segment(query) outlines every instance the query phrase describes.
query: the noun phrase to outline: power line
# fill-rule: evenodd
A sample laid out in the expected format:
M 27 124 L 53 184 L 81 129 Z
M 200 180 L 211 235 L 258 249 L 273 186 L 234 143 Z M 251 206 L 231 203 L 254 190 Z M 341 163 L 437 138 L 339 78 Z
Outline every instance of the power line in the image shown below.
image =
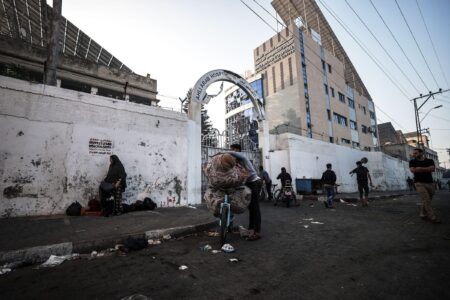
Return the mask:
M 411 99 L 410 98 L 396 82 L 395 83 L 392 77 L 384 70 L 370 52 L 370 51 L 365 49 L 368 47 L 363 46 L 354 35 L 340 19 L 331 9 L 320 0 L 318 0 L 326 10 L 330 13 L 332 17 L 336 19 L 336 20 L 352 38 L 369 57 L 386 76 L 397 88 L 407 99 Z
M 443 118 L 435 115 L 430 114 L 428 115 L 434 118 L 449 122 L 450 122 L 450 119 Z
M 403 70 L 398 64 L 392 57 L 379 40 L 364 21 L 350 4 L 347 0 L 345 0 L 346 3 L 357 17 L 366 28 L 373 37 L 378 43 L 380 46 L 395 65 L 405 77 L 409 82 L 414 89 L 415 89 L 418 94 L 420 94 L 420 92 Z
M 424 24 L 433 49 L 437 60 L 439 64 L 442 74 L 447 85 L 448 86 L 450 86 L 448 82 L 447 78 L 444 71 L 440 60 L 436 50 L 428 28 L 422 13 L 421 9 L 417 0 L 416 1 L 416 3 L 420 13 L 422 20 Z
M 291 31 L 291 30 L 282 23 L 268 11 L 260 4 L 255 0 L 252 0 L 274 19 L 275 19 L 277 23 L 278 23 L 287 29 L 293 37 L 300 41 L 298 37 L 294 34 Z M 396 122 L 394 118 L 390 117 L 388 114 L 383 111 L 373 102 L 375 107 L 381 111 L 384 114 L 392 121 L 405 131 L 408 131 L 403 126 Z M 277 33 L 279 33 L 272 26 L 268 25 L 268 23 L 257 13 L 252 9 L 250 10 L 260 19 Z M 314 64 L 314 62 L 309 59 L 305 56 L 305 58 L 309 63 L 311 65 L 319 71 L 322 72 L 323 70 L 319 67 Z M 320 58 L 320 56 L 319 55 L 315 53 L 314 49 L 310 48 L 305 42 L 304 45 L 311 50 L 311 52 Z M 339 84 L 330 78 L 327 79 L 332 82 L 337 86 L 339 86 Z M 345 80 L 345 77 L 338 73 L 335 73 L 339 76 Z M 250 9 L 249 6 L 244 3 L 246 7 Z M 283 36 L 280 36 L 285 40 L 287 39 Z
M 425 62 L 427 67 L 431 74 L 437 86 L 437 88 L 439 88 L 439 84 L 438 84 L 436 79 L 421 49 L 410 27 L 406 19 L 400 6 L 399 5 L 397 0 L 395 0 L 395 4 L 396 3 L 405 22 L 415 42 L 415 43 Z
M 409 58 L 403 48 L 400 44 L 388 25 L 387 24 L 376 7 L 372 1 L 373 0 L 369 0 L 371 4 L 386 27 L 395 41 L 398 46 L 401 50 L 403 54 L 415 72 L 417 76 L 418 76 L 428 92 L 430 90 L 421 76 L 417 70 L 414 66 L 414 65 Z

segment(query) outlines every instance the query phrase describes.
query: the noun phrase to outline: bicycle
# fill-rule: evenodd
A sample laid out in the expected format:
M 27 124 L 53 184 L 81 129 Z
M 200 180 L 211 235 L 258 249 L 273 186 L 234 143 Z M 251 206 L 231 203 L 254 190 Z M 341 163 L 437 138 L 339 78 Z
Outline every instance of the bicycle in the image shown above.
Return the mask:
M 276 190 L 274 193 L 274 206 L 277 206 L 278 202 L 286 202 L 286 206 L 289 208 L 292 200 L 297 206 L 297 202 L 294 190 L 292 186 L 291 185 L 290 181 L 287 181 L 285 186 L 280 189 Z
M 220 233 L 220 241 L 222 247 L 226 242 L 227 233 L 232 231 L 233 215 L 231 211 L 231 200 L 228 194 L 228 192 L 226 192 L 224 198 L 224 202 L 220 204 L 220 210 L 219 214 L 220 220 L 219 219 Z

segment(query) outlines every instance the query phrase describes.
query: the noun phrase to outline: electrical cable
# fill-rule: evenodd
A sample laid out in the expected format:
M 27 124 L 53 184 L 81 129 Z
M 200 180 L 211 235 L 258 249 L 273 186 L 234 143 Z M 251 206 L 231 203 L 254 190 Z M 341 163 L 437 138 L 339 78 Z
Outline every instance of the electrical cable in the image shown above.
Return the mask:
M 400 71 L 405 77 L 418 94 L 420 94 L 420 92 L 417 88 L 412 82 L 411 80 L 403 70 L 398 64 L 392 57 L 379 40 L 372 31 L 351 5 L 347 0 L 345 0 L 346 3 L 353 12 L 377 42 L 382 49 L 383 49 L 386 54 Z
M 450 86 L 448 82 L 447 78 L 443 69 L 442 64 L 437 53 L 436 49 L 427 25 L 423 16 L 421 9 L 419 5 L 418 0 L 416 0 L 416 3 L 420 13 L 422 20 L 424 24 L 433 49 L 434 51 L 434 53 L 439 64 L 442 74 L 447 85 L 448 86 Z
M 405 17 L 401 8 L 399 5 L 397 0 L 395 0 L 395 2 L 400 11 L 401 14 L 412 36 L 418 49 L 422 56 L 425 62 L 427 67 L 431 74 L 435 82 L 438 89 L 439 89 L 439 85 L 426 59 L 418 43 Z
M 299 41 L 300 41 L 298 37 L 291 32 L 292 31 L 282 23 L 268 11 L 255 0 L 252 0 L 267 12 L 272 18 L 273 18 L 281 25 L 289 31 L 291 35 L 297 39 Z M 375 107 L 378 109 L 397 125 L 404 130 L 407 131 L 403 126 L 396 122 L 394 118 L 390 117 L 388 114 L 383 111 L 373 102 Z M 323 71 L 322 69 L 315 65 L 313 61 L 312 61 L 305 56 L 305 59 L 315 68 L 321 72 Z M 261 16 L 252 9 L 251 10 L 254 14 L 258 16 L 259 19 L 264 20 L 264 24 L 268 24 Z M 303 44 L 306 46 L 310 49 L 312 53 L 316 55 L 320 58 L 321 57 L 317 54 L 316 54 L 314 50 L 309 47 L 308 47 L 306 43 Z M 339 86 L 339 84 L 333 80 L 329 78 L 327 79 L 333 82 L 334 82 L 336 86 Z M 268 25 L 271 28 L 277 33 L 279 33 L 272 26 Z M 337 74 L 342 78 L 345 80 L 345 77 L 338 73 L 335 74 Z M 286 37 L 282 36 L 282 38 L 286 40 Z M 249 6 L 244 3 L 246 7 L 250 7 Z
M 401 50 L 403 54 L 415 72 L 417 76 L 418 76 L 425 87 L 427 91 L 431 91 L 430 90 L 421 76 L 417 70 L 414 66 L 414 65 L 409 58 L 403 48 L 400 44 L 388 25 L 387 24 L 381 14 L 376 7 L 372 1 L 373 0 L 369 0 L 371 4 L 386 27 L 397 44 L 397 45 Z
M 380 65 L 370 52 L 370 51 L 365 49 L 366 47 L 362 45 L 354 35 L 340 19 L 331 9 L 320 0 L 318 0 L 322 5 L 328 11 L 332 17 L 336 19 L 336 20 L 360 47 L 366 54 L 388 78 L 409 101 L 410 97 L 402 90 L 404 89 L 399 87 L 399 86 L 391 77 Z

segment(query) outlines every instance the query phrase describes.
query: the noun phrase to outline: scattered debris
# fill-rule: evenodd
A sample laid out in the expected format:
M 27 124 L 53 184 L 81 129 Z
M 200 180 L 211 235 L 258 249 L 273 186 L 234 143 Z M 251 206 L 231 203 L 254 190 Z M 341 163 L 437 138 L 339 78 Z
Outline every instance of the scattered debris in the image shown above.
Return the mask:
M 166 240 L 170 240 L 172 238 L 170 234 L 165 234 L 167 235 L 163 235 L 163 239 Z
M 222 252 L 219 250 L 212 250 L 211 252 L 212 254 L 216 254 Z
M 193 209 L 197 209 L 197 207 L 190 205 L 188 205 L 188 207 Z
M 200 248 L 202 251 L 208 251 L 212 249 L 212 247 L 208 244 L 203 246 Z
M 246 237 L 250 236 L 250 230 L 247 229 L 241 225 L 240 227 L 239 225 L 239 233 L 241 237 Z
M 232 262 L 239 262 L 239 259 L 237 258 L 230 258 L 229 261 Z
M 227 253 L 231 253 L 235 251 L 234 247 L 232 245 L 228 244 L 224 244 L 221 249 L 223 251 Z
M 305 221 L 313 221 L 314 219 L 315 218 L 311 218 L 307 219 L 302 219 Z
M 0 275 L 3 275 L 8 273 L 12 271 L 12 269 L 10 268 L 1 268 L 0 271 Z
M 324 223 L 316 221 L 312 221 L 311 224 L 324 224 Z
M 209 231 L 208 233 L 207 231 L 207 236 L 212 237 L 218 237 L 219 235 L 219 233 L 214 231 Z
M 66 260 L 71 260 L 75 259 L 79 257 L 79 254 L 71 254 L 69 255 L 60 256 L 52 255 L 50 256 L 47 261 L 40 265 L 40 267 L 54 267 L 61 264 L 62 263 Z
M 98 254 L 98 252 L 96 251 L 92 251 L 91 253 L 91 257 L 96 257 Z
M 126 252 L 131 250 L 132 251 L 136 251 L 141 250 L 147 247 L 148 245 L 148 241 L 144 238 L 140 238 L 128 237 L 122 242 L 124 246 Z
M 179 268 L 179 270 L 183 270 L 181 271 L 188 269 L 188 267 L 184 265 L 181 265 Z
M 148 242 L 149 245 L 158 245 L 162 243 L 160 242 L 162 241 L 158 240 L 149 239 Z
M 308 228 L 310 226 L 308 225 L 304 225 L 304 228 Z
M 340 203 L 348 203 L 342 199 L 340 199 Z
M 348 203 L 347 204 L 348 206 L 352 206 L 356 207 L 357 205 L 358 204 Z

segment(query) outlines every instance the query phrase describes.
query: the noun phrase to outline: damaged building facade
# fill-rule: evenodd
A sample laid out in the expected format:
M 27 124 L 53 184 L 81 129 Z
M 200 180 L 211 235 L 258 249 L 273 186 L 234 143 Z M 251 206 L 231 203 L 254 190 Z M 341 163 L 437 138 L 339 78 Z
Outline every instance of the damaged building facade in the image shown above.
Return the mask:
M 157 81 L 149 76 L 138 75 L 68 20 L 61 16 L 59 42 L 61 48 L 57 74 L 57 87 L 43 84 L 47 46 L 46 17 L 52 11 L 43 0 L 3 0 L 0 9 L 0 125 L 0 217 L 59 214 L 64 212 L 70 203 L 77 201 L 84 205 L 97 194 L 99 184 L 106 174 L 109 166 L 109 155 L 116 154 L 122 161 L 128 174 L 124 202 L 136 202 L 137 195 L 147 189 L 152 199 L 160 206 L 177 206 L 189 204 L 186 191 L 187 179 L 187 115 L 158 108 Z M 179 153 L 179 155 L 168 157 L 167 153 Z

